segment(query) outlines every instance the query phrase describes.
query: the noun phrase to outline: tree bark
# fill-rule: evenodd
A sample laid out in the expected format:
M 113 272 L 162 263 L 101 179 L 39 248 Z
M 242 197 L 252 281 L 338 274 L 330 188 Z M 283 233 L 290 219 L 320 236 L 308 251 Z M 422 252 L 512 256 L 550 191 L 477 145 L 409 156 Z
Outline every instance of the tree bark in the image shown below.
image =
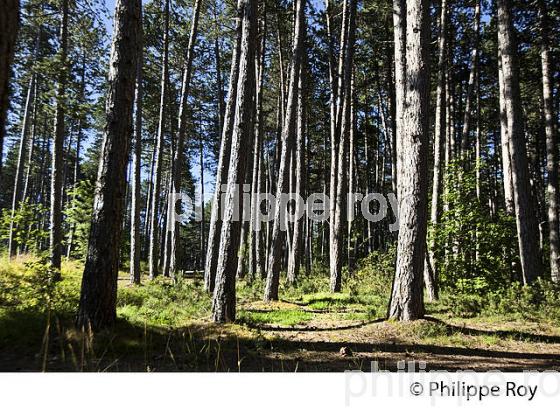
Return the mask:
M 541 63 L 543 95 L 543 110 L 545 126 L 547 160 L 546 167 L 548 178 L 547 184 L 548 204 L 549 241 L 550 245 L 550 262 L 551 278 L 553 282 L 560 283 L 560 237 L 558 215 L 559 211 L 558 206 L 558 172 L 557 131 L 555 126 L 553 100 L 553 82 L 551 62 L 551 53 L 548 35 L 549 26 L 549 17 L 543 0 L 539 0 L 538 4 L 539 8 L 539 17 L 541 41 Z
M 263 14 L 261 19 L 260 32 L 261 41 L 259 46 L 256 64 L 257 64 L 256 103 L 255 101 L 256 113 L 255 140 L 253 150 L 253 165 L 251 187 L 252 191 L 251 204 L 251 214 L 249 232 L 249 274 L 252 279 L 262 276 L 264 271 L 262 249 L 262 231 L 263 225 L 260 219 L 260 211 L 257 199 L 263 188 L 263 150 L 264 128 L 263 94 L 264 90 L 264 71 L 266 56 L 266 39 L 267 29 L 266 4 L 263 3 Z
M 185 61 L 183 69 L 182 90 L 179 108 L 179 118 L 177 138 L 177 145 L 173 159 L 172 170 L 172 191 L 178 194 L 181 190 L 182 180 L 182 171 L 184 159 L 184 143 L 186 131 L 187 119 L 187 106 L 190 89 L 190 82 L 192 74 L 192 64 L 194 57 L 194 51 L 198 30 L 198 24 L 202 0 L 195 0 L 193 8 L 193 13 L 191 23 L 191 28 Z M 171 237 L 170 240 L 171 247 L 170 262 L 170 272 L 173 277 L 177 269 L 179 234 L 178 223 L 171 219 L 168 223 Z M 168 218 L 174 219 L 174 212 L 168 212 Z M 171 204 L 168 210 L 173 211 L 176 204 Z
M 264 297 L 264 301 L 278 300 L 278 292 L 282 253 L 282 245 L 285 240 L 286 234 L 281 225 L 287 219 L 281 208 L 281 195 L 287 192 L 289 174 L 288 157 L 293 145 L 297 112 L 297 88 L 304 44 L 305 22 L 305 1 L 297 0 L 296 7 L 294 36 L 287 103 L 281 137 L 281 151 L 277 185 L 276 186 L 276 202 L 269 257 Z
M 138 46 L 141 17 L 141 2 L 137 0 L 117 0 L 115 8 L 115 21 L 108 77 L 109 87 L 106 98 L 106 121 L 101 152 L 101 159 L 97 180 L 87 256 L 83 276 L 77 322 L 78 328 L 95 330 L 114 324 L 116 317 L 116 304 L 118 269 L 122 217 L 129 141 L 132 130 L 132 116 L 138 60 Z
M 480 0 L 476 0 L 474 12 L 474 43 L 472 47 L 471 58 L 471 66 L 468 83 L 465 106 L 464 112 L 463 125 L 461 137 L 461 152 L 465 166 L 468 164 L 468 151 L 470 150 L 469 137 L 471 126 L 472 98 L 475 92 L 476 78 L 478 67 L 479 54 L 480 22 Z
M 134 126 L 134 143 L 132 173 L 132 190 L 131 194 L 132 198 L 131 208 L 130 255 L 130 282 L 133 284 L 140 284 L 141 280 L 140 262 L 141 260 L 141 245 L 140 228 L 141 220 L 140 216 L 141 212 L 141 165 L 142 143 L 142 125 L 143 103 L 143 37 L 142 14 L 140 9 L 139 16 L 139 26 L 137 44 L 138 48 L 137 53 L 136 86 L 134 105 L 135 109 Z
M 331 199 L 331 208 L 334 201 L 334 218 L 330 220 L 331 230 L 330 257 L 330 292 L 340 292 L 342 285 L 342 275 L 343 235 L 346 218 L 347 206 L 345 198 L 347 192 L 348 178 L 348 163 L 347 159 L 349 148 L 349 138 L 351 123 L 351 115 L 350 117 L 352 94 L 352 71 L 355 35 L 355 20 L 357 4 L 356 0 L 348 0 L 348 10 L 347 33 L 344 37 L 344 41 L 341 45 L 341 53 L 344 57 L 344 62 L 339 67 L 339 78 L 343 78 L 338 84 L 338 98 L 337 109 L 340 113 L 336 131 L 340 134 L 336 163 L 333 167 L 337 173 L 335 194 Z
M 304 105 L 305 103 L 303 93 L 303 72 L 302 65 L 300 65 L 300 71 L 298 81 L 298 88 L 296 128 L 296 140 L 294 153 L 295 161 L 295 188 L 294 193 L 298 196 L 302 196 L 303 180 L 304 142 L 305 137 L 304 133 L 305 109 Z M 294 221 L 293 225 L 292 242 L 288 260 L 287 277 L 288 283 L 293 284 L 297 281 L 301 262 L 301 245 L 303 238 L 303 220 L 300 218 Z M 296 215 L 303 213 L 303 203 L 297 200 L 294 211 Z
M 0 14 L 0 175 L 2 170 L 3 148 L 6 129 L 7 115 L 9 104 L 9 82 L 11 75 L 11 68 L 15 52 L 17 35 L 18 35 L 20 23 L 20 4 L 19 0 L 0 0 L 0 9 L 3 10 Z
M 441 196 L 443 184 L 443 167 L 442 160 L 444 155 L 446 132 L 446 98 L 447 24 L 447 0 L 441 0 L 440 29 L 438 41 L 438 72 L 436 96 L 435 128 L 433 148 L 434 152 L 433 181 L 432 188 L 431 208 L 430 219 L 432 229 L 435 238 L 440 218 L 441 210 Z M 424 279 L 429 301 L 434 301 L 438 299 L 438 289 L 437 285 L 438 265 L 435 255 L 435 242 L 433 239 L 429 245 L 429 249 L 427 263 L 424 270 Z
M 222 207 L 222 196 L 225 192 L 222 191 L 222 187 L 226 185 L 228 180 L 228 173 L 230 162 L 232 138 L 235 116 L 237 96 L 237 87 L 239 76 L 239 70 L 241 50 L 241 44 L 243 32 L 243 23 L 245 6 L 243 2 L 249 0 L 238 0 L 237 11 L 238 15 L 236 21 L 236 43 L 233 51 L 229 82 L 229 91 L 224 116 L 224 123 L 222 126 L 222 134 L 216 178 L 208 236 L 204 279 L 206 291 L 213 292 L 215 287 L 216 270 L 220 248 L 220 235 L 222 227 L 222 221 L 224 210 Z
M 160 94 L 159 118 L 156 142 L 154 164 L 154 177 L 152 185 L 150 224 L 149 250 L 148 261 L 150 279 L 154 279 L 158 275 L 159 265 L 158 258 L 159 260 L 159 211 L 162 175 L 162 167 L 164 151 L 166 126 L 166 116 L 167 88 L 169 73 L 168 68 L 169 46 L 169 4 L 170 0 L 164 0 L 164 11 L 163 45 L 162 64 Z
M 226 199 L 225 199 L 218 259 L 216 267 L 216 274 L 212 310 L 213 321 L 219 323 L 235 321 L 236 292 L 235 288 L 237 260 L 241 222 L 235 214 L 239 215 L 239 188 L 245 179 L 245 162 L 249 151 L 253 133 L 252 124 L 255 87 L 255 62 L 254 58 L 257 27 L 257 0 L 239 0 L 238 7 L 241 11 L 240 16 L 242 20 L 242 34 L 239 46 L 239 69 L 237 82 L 230 85 L 230 87 L 237 86 L 237 95 L 235 107 L 235 118 L 233 126 L 231 141 L 231 151 L 227 183 Z
M 504 100 L 505 111 L 507 119 L 508 137 L 512 175 L 513 194 L 521 265 L 524 284 L 531 284 L 541 273 L 542 268 L 540 259 L 538 225 L 531 195 L 523 119 L 519 82 L 517 54 L 511 10 L 509 0 L 498 0 L 498 47 L 501 53 L 501 57 L 503 84 L 503 92 L 501 96 Z
M 27 143 L 27 136 L 29 131 L 29 127 L 31 119 L 31 108 L 34 104 L 34 100 L 36 92 L 36 75 L 34 72 L 31 76 L 28 87 L 26 101 L 22 120 L 21 131 L 14 184 L 9 232 L 8 233 L 8 255 L 10 258 L 15 255 L 16 245 L 13 236 L 15 227 L 14 224 L 15 213 L 19 203 L 23 199 L 22 194 L 22 177 L 26 153 Z
M 414 320 L 422 317 L 424 313 L 423 292 L 423 275 L 427 221 L 427 173 L 429 93 L 429 60 L 428 56 L 430 27 L 429 22 L 429 2 L 425 0 L 408 0 L 406 4 L 406 35 L 395 37 L 396 43 L 400 43 L 399 50 L 406 49 L 404 76 L 397 85 L 397 107 L 401 106 L 397 125 L 398 137 L 397 146 L 398 161 L 397 165 L 398 177 L 399 227 L 396 270 L 388 313 L 390 318 L 401 320 Z M 403 13 L 404 8 L 402 3 L 394 12 Z M 406 104 L 398 99 L 406 97 Z
M 50 254 L 50 262 L 55 271 L 54 279 L 60 279 L 60 272 L 63 234 L 62 231 L 62 201 L 63 169 L 63 151 L 65 128 L 65 115 L 67 72 L 68 28 L 68 0 L 62 0 L 60 35 L 60 48 L 59 52 L 60 60 L 60 64 L 58 76 L 55 103 L 55 112 L 54 133 L 52 151 L 50 210 L 50 244 L 49 248 Z

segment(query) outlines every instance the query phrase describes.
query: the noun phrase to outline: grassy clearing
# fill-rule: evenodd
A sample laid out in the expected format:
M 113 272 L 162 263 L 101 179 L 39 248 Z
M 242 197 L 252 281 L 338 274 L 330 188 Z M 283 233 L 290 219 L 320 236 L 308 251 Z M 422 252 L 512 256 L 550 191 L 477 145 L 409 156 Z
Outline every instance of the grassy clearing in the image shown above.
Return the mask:
M 118 370 L 194 370 L 277 369 L 277 360 L 296 361 L 302 345 L 307 352 L 316 343 L 401 343 L 408 346 L 429 346 L 530 351 L 534 345 L 545 351 L 552 346 L 560 346 L 560 296 L 557 289 L 543 282 L 532 288 L 514 288 L 494 294 L 469 296 L 469 303 L 462 303 L 463 296 L 443 292 L 440 302 L 427 304 L 428 319 L 411 323 L 384 322 L 376 325 L 385 315 L 391 284 L 391 272 L 379 261 L 367 260 L 344 282 L 344 292 L 337 294 L 328 293 L 328 276 L 325 270 L 317 269 L 308 276 L 302 276 L 295 287 L 281 286 L 282 302 L 262 303 L 263 280 L 239 281 L 237 290 L 238 320 L 235 324 L 216 326 L 211 323 L 211 299 L 204 290 L 201 279 L 184 279 L 174 283 L 163 277 L 150 282 L 146 276 L 140 286 L 129 285 L 127 272 L 120 272 L 117 306 L 118 321 L 114 329 L 94 335 L 74 330 L 73 321 L 78 303 L 82 266 L 79 262 L 68 261 L 63 264 L 61 282 L 51 283 L 49 270 L 36 257 L 24 256 L 12 261 L 0 258 L 0 357 L 0 367 L 5 369 Z M 332 349 L 337 352 L 341 345 L 333 344 Z M 290 328 L 307 332 L 289 332 Z M 335 356 L 327 360 L 340 360 Z

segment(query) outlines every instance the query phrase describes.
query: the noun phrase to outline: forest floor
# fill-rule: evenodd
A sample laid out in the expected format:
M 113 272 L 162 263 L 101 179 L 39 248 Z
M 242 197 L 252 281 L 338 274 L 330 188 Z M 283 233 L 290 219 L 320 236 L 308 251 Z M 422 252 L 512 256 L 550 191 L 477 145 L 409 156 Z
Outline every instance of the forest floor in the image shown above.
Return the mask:
M 0 261 L 0 371 L 331 371 L 384 369 L 397 370 L 399 361 L 416 361 L 416 370 L 422 361 L 428 370 L 494 370 L 511 371 L 560 369 L 560 316 L 550 307 L 529 308 L 521 301 L 506 301 L 508 311 L 468 313 L 452 304 L 458 300 L 443 297 L 441 302 L 428 304 L 426 319 L 404 324 L 383 319 L 391 282 L 387 275 L 369 268 L 362 269 L 345 283 L 345 292 L 334 295 L 326 292 L 328 282 L 324 275 L 303 278 L 297 288 L 282 286 L 282 301 L 271 303 L 261 302 L 262 281 L 238 284 L 238 319 L 235 324 L 215 325 L 210 320 L 210 297 L 203 291 L 200 277 L 182 279 L 176 284 L 163 277 L 151 282 L 146 277 L 142 286 L 130 286 L 125 272 L 119 277 L 118 322 L 114 328 L 97 334 L 79 331 L 73 327 L 73 318 L 79 294 L 81 264 L 69 261 L 63 268 L 63 280 L 54 286 L 44 280 L 46 269 L 32 258 L 26 257 L 14 262 Z

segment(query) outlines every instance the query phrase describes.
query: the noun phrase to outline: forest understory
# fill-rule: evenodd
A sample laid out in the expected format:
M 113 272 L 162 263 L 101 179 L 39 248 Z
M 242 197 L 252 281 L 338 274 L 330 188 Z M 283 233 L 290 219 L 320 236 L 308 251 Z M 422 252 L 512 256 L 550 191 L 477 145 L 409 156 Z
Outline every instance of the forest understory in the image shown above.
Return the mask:
M 234 324 L 218 325 L 211 322 L 211 300 L 204 291 L 202 275 L 180 279 L 174 284 L 167 278 L 158 278 L 139 286 L 129 285 L 127 272 L 120 272 L 116 326 L 99 333 L 79 332 L 73 325 L 79 296 L 82 265 L 76 261 L 63 263 L 61 282 L 51 283 L 45 281 L 45 268 L 36 257 L 22 256 L 13 261 L 1 260 L 0 285 L 5 289 L 0 300 L 0 370 L 23 371 L 265 371 L 302 372 L 358 370 L 370 371 L 375 362 L 379 369 L 397 370 L 399 361 L 416 361 L 416 371 L 421 362 L 425 362 L 427 370 L 492 370 L 511 371 L 560 369 L 560 336 L 558 290 L 535 287 L 513 289 L 494 298 L 469 297 L 443 293 L 438 303 L 427 303 L 425 320 L 410 322 L 385 321 L 391 278 L 388 264 L 382 262 L 387 255 L 376 254 L 360 263 L 360 267 L 348 280 L 343 293 L 329 294 L 327 270 L 316 269 L 294 286 L 282 288 L 282 301 L 266 303 L 261 301 L 263 283 L 260 279 L 250 283 L 242 281 L 238 284 L 238 320 Z

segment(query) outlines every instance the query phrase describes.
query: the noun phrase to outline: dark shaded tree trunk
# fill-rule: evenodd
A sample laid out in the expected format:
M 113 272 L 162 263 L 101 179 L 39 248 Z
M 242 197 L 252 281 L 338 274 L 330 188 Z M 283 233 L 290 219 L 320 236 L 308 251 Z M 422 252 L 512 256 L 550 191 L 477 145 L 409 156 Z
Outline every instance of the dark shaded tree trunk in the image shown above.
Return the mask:
M 554 118 L 553 95 L 553 84 L 551 54 L 549 39 L 549 17 L 543 0 L 538 0 L 539 10 L 541 45 L 541 61 L 543 96 L 543 110 L 545 127 L 547 160 L 546 165 L 546 169 L 548 177 L 547 187 L 548 201 L 548 221 L 549 227 L 550 261 L 551 278 L 555 283 L 560 282 L 560 237 L 558 215 L 558 162 L 557 143 L 558 143 L 556 126 Z
M 49 248 L 50 254 L 50 262 L 56 273 L 54 279 L 60 279 L 60 272 L 63 234 L 62 231 L 62 196 L 63 174 L 63 152 L 65 129 L 65 114 L 67 75 L 68 25 L 68 0 L 62 0 L 60 35 L 60 65 L 58 75 L 55 103 L 56 103 L 55 113 L 54 132 L 52 151 L 50 210 L 50 244 Z
M 305 20 L 305 1 L 297 0 L 296 7 L 294 35 L 287 104 L 281 138 L 281 151 L 276 190 L 276 202 L 267 271 L 267 277 L 264 296 L 265 301 L 277 300 L 282 256 L 282 246 L 285 241 L 286 233 L 281 225 L 287 222 L 281 206 L 281 194 L 285 194 L 288 187 L 289 171 L 288 162 L 294 139 L 297 108 L 298 81 L 304 44 Z
M 341 53 L 344 57 L 343 64 L 339 66 L 339 77 L 337 109 L 339 113 L 336 128 L 339 135 L 337 158 L 334 168 L 337 173 L 335 194 L 331 199 L 331 209 L 334 202 L 334 219 L 330 220 L 331 230 L 330 257 L 330 292 L 339 292 L 342 287 L 342 274 L 343 240 L 347 209 L 346 197 L 348 181 L 348 162 L 349 140 L 351 124 L 352 76 L 354 48 L 355 34 L 356 0 L 349 0 L 347 7 L 348 11 L 347 32 L 341 45 Z
M 212 311 L 213 321 L 219 323 L 235 321 L 236 311 L 236 296 L 235 285 L 241 222 L 239 217 L 241 213 L 239 207 L 240 187 L 245 179 L 245 163 L 251 144 L 253 132 L 252 125 L 255 85 L 255 61 L 254 56 L 256 45 L 257 23 L 257 14 L 258 10 L 256 0 L 240 0 L 238 4 L 239 14 L 242 21 L 242 34 L 239 46 L 239 68 L 237 81 L 229 87 L 237 86 L 237 95 L 235 107 L 235 116 L 231 141 L 231 150 L 227 182 L 227 188 L 222 222 L 220 244 L 216 272 Z
M 106 118 L 92 219 L 87 254 L 83 276 L 77 322 L 78 328 L 95 330 L 114 324 L 116 317 L 116 306 L 118 267 L 125 186 L 125 175 L 129 150 L 129 142 L 132 129 L 132 117 L 138 59 L 138 46 L 141 18 L 141 2 L 137 0 L 116 0 L 114 29 L 108 81 L 109 87 L 106 99 Z
M 19 21 L 20 4 L 19 0 L 0 0 L 0 9 L 3 11 L 0 14 L 0 175 L 2 170 L 3 148 L 6 129 L 7 114 L 9 106 L 9 82 L 11 75 L 11 68 L 15 52 L 17 35 L 18 35 L 20 22 Z
M 507 119 L 509 150 L 512 172 L 513 197 L 514 203 L 519 246 L 519 251 L 524 284 L 531 284 L 542 272 L 539 245 L 538 223 L 532 201 L 527 157 L 519 81 L 517 53 L 510 5 L 509 0 L 498 0 L 498 47 L 501 53 L 503 92 L 501 96 L 504 100 L 505 112 Z
M 441 211 L 441 196 L 443 184 L 443 159 L 445 147 L 446 129 L 446 85 L 447 53 L 447 0 L 442 0 L 441 4 L 440 25 L 440 29 L 438 41 L 438 74 L 436 96 L 435 126 L 433 147 L 434 157 L 434 163 L 430 220 L 434 236 L 438 227 Z M 438 296 L 437 278 L 438 272 L 438 262 L 435 257 L 436 245 L 433 239 L 429 245 L 429 249 L 427 262 L 424 272 L 424 279 L 429 301 L 437 300 Z
M 222 227 L 222 220 L 224 209 L 222 209 L 222 196 L 225 192 L 221 188 L 226 186 L 228 179 L 228 172 L 230 164 L 232 137 L 236 109 L 237 93 L 237 87 L 239 76 L 239 69 L 241 50 L 241 45 L 243 30 L 243 23 L 245 8 L 243 0 L 238 0 L 238 15 L 236 21 L 236 43 L 233 51 L 229 82 L 229 91 L 224 116 L 224 122 L 222 126 L 222 135 L 217 169 L 216 178 L 208 236 L 204 278 L 205 288 L 208 292 L 213 292 L 215 287 L 216 270 L 220 248 L 220 235 Z

